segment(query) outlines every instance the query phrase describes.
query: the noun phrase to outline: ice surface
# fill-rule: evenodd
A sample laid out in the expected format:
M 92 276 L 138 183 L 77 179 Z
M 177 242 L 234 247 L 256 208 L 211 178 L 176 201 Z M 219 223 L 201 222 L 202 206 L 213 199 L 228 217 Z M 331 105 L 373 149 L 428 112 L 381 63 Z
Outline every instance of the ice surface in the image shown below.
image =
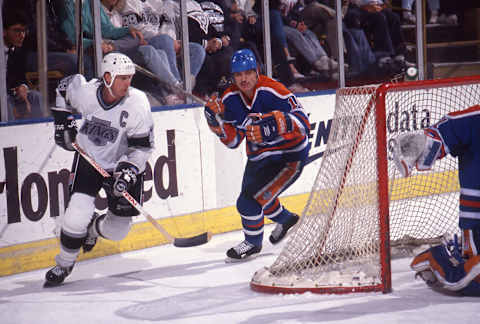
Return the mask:
M 318 295 L 310 293 L 299 295 L 271 295 L 254 292 L 248 286 L 254 271 L 271 264 L 282 247 L 272 247 L 268 241 L 269 232 L 273 229 L 270 224 L 266 229 L 264 248 L 260 256 L 250 262 L 231 264 L 224 263 L 225 251 L 243 239 L 241 231 L 214 236 L 208 244 L 191 248 L 178 248 L 168 245 L 81 262 L 77 264 L 63 286 L 47 289 L 42 288 L 46 269 L 0 278 L 0 324 L 33 324 L 138 323 L 210 323 L 219 324 L 228 323 L 261 324 L 270 323 L 369 323 L 439 323 L 478 323 L 478 298 L 449 296 L 432 291 L 421 281 L 415 280 L 413 272 L 409 268 L 410 258 L 399 259 L 392 261 L 394 290 L 392 294 L 372 293 L 341 295 Z

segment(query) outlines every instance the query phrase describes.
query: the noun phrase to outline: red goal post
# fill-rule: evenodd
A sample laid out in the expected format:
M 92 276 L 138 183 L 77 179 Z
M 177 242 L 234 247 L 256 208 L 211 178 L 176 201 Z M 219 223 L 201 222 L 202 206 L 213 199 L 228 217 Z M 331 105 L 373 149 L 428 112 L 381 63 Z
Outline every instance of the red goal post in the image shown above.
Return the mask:
M 336 93 L 336 105 L 330 134 L 319 171 L 300 221 L 289 236 L 284 248 L 272 265 L 258 270 L 252 278 L 250 285 L 253 290 L 271 293 L 300 293 L 308 291 L 316 293 L 343 293 L 381 291 L 385 293 L 392 291 L 391 272 L 391 262 L 392 246 L 398 247 L 397 251 L 408 251 L 421 245 L 438 243 L 442 237 L 449 236 L 457 232 L 459 195 L 458 174 L 456 160 L 449 156 L 437 162 L 432 170 L 419 173 L 415 171 L 409 178 L 403 178 L 395 169 L 391 156 L 390 140 L 400 133 L 419 131 L 433 124 L 448 112 L 464 109 L 480 102 L 480 76 L 397 83 L 339 89 Z

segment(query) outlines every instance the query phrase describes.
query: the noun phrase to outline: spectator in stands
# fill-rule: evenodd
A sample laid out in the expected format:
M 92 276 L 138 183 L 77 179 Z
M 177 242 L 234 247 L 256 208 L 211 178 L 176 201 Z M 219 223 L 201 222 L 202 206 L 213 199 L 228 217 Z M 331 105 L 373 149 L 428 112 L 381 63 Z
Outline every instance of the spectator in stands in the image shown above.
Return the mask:
M 48 0 L 46 4 L 46 9 L 47 47 L 47 62 L 48 70 L 56 70 L 61 72 L 64 76 L 73 74 L 77 72 L 77 57 L 73 44 L 68 40 L 66 35 L 61 30 L 58 15 L 55 8 L 60 0 Z M 14 8 L 24 12 L 28 22 L 27 26 L 28 32 L 25 39 L 23 47 L 27 52 L 27 71 L 38 71 L 37 44 L 37 23 L 36 0 L 8 0 L 4 2 L 4 7 L 10 10 Z M 92 69 L 92 66 L 87 66 L 86 68 Z
M 344 19 L 347 28 L 360 28 L 364 29 L 366 33 L 373 41 L 372 47 L 378 63 L 380 67 L 389 66 L 396 66 L 403 68 L 411 64 L 405 61 L 406 47 L 400 24 L 400 17 L 390 9 L 385 6 L 382 0 L 351 0 Z
M 171 1 L 157 0 L 135 1 L 137 0 L 107 0 L 110 2 L 119 2 L 118 8 L 122 16 L 123 26 L 133 26 L 142 32 L 146 41 L 151 45 L 161 52 L 168 62 L 168 66 L 178 86 L 182 86 L 182 79 L 179 72 L 177 62 L 177 55 L 181 53 L 181 41 L 177 39 L 175 24 L 175 20 L 177 19 L 176 10 L 177 5 Z M 206 54 L 204 48 L 199 44 L 190 41 L 189 45 L 190 61 L 190 71 L 193 82 L 202 67 Z M 141 19 L 138 17 L 146 17 Z
M 336 13 L 334 9 L 335 7 L 335 0 L 304 0 L 305 8 L 303 15 L 305 24 L 310 30 L 314 32 L 319 40 L 324 40 L 323 46 L 329 56 L 337 60 L 338 60 L 338 49 L 337 32 Z
M 438 23 L 445 24 L 453 25 L 457 25 L 458 23 L 458 12 L 461 5 L 467 6 L 468 1 L 464 1 L 463 0 L 461 4 L 459 4 L 455 1 L 449 0 L 440 0 L 440 7 L 439 12 Z M 478 5 L 478 0 L 477 2 L 477 7 Z
M 7 96 L 8 120 L 31 118 L 38 118 L 42 117 L 41 104 L 41 97 L 39 92 L 30 90 L 26 83 L 25 76 L 27 64 L 27 52 L 23 49 L 23 45 L 27 30 L 28 21 L 25 15 L 19 11 L 11 11 L 3 9 L 2 14 L 3 16 L 4 52 L 6 60 L 6 74 Z
M 288 49 L 286 37 L 284 29 L 284 24 L 280 10 L 281 6 L 280 0 L 269 0 L 270 27 L 271 33 L 271 50 L 273 65 L 274 63 L 277 76 L 283 84 L 293 92 L 304 92 L 309 91 L 296 81 L 301 78 L 295 78 L 294 73 L 295 73 L 297 77 L 304 77 L 296 69 L 293 63 L 295 59 L 291 57 Z M 262 51 L 264 43 L 263 40 L 263 22 L 261 18 L 261 2 L 256 0 L 253 9 L 257 15 L 254 23 L 244 34 L 247 39 L 254 42 L 258 49 Z M 254 20 L 251 16 L 250 19 Z
M 168 105 L 184 104 L 184 100 L 172 90 L 170 85 L 177 87 L 181 86 L 181 81 L 173 74 L 165 51 L 148 44 L 144 35 L 144 42 L 137 47 L 137 52 L 128 54 L 135 63 L 145 66 L 151 72 L 157 76 L 160 81 L 164 83 L 159 86 L 149 86 L 149 91 L 155 96 Z M 121 12 L 125 9 L 126 0 L 101 0 L 102 4 L 102 8 L 110 20 L 110 23 L 116 28 L 134 28 L 142 33 L 145 31 L 140 31 L 137 26 L 131 26 L 127 23 L 123 26 L 124 20 L 132 20 L 133 23 L 139 16 L 132 11 L 124 16 Z M 129 18 L 130 14 L 134 16 Z
M 230 36 L 231 40 L 231 45 L 234 50 L 240 49 L 241 45 L 241 39 L 242 29 L 245 19 L 245 13 L 244 8 L 246 3 L 251 2 L 247 0 L 212 0 L 212 2 L 218 5 L 222 9 L 224 18 L 224 32 Z
M 113 26 L 102 7 L 100 13 L 102 40 L 101 46 L 103 55 L 113 51 L 117 51 L 132 57 L 136 54 L 139 45 L 145 44 L 142 33 L 132 27 L 129 28 L 125 27 L 118 28 Z M 94 32 L 93 17 L 90 5 L 90 1 L 84 1 L 82 8 L 82 23 L 83 45 L 85 53 L 84 59 L 93 61 L 93 53 L 92 49 Z M 58 8 L 61 21 L 61 27 L 71 42 L 76 45 L 75 20 L 75 0 L 65 0 L 64 4 Z M 93 75 L 85 75 L 87 80 L 93 77 Z
M 244 49 L 250 49 L 256 57 L 261 73 L 265 73 L 263 61 L 263 57 L 260 53 L 257 47 L 257 14 L 253 9 L 255 1 L 247 0 L 235 0 L 230 11 L 239 26 L 240 31 L 240 35 L 236 36 L 235 32 L 231 34 L 232 44 L 233 50 Z M 226 30 L 227 28 L 228 21 L 226 18 Z M 239 15 L 244 18 L 240 20 Z M 242 21 L 241 25 L 238 21 Z M 236 37 L 240 37 L 237 40 Z
M 234 51 L 230 45 L 230 37 L 222 31 L 219 25 L 213 20 L 211 21 L 209 15 L 202 7 L 201 3 L 191 0 L 187 2 L 188 28 L 190 41 L 194 42 L 201 45 L 205 48 L 207 54 L 203 65 L 197 78 L 195 91 L 201 95 L 205 95 L 209 96 L 221 90 L 220 88 L 228 86 L 227 82 L 230 78 L 230 71 L 229 67 L 230 61 Z
M 305 8 L 301 2 L 297 2 L 285 19 L 287 24 L 284 28 L 287 39 L 296 51 L 298 55 L 296 55 L 298 65 L 298 56 L 303 57 L 306 61 L 308 66 L 308 70 L 314 69 L 328 78 L 331 72 L 338 69 L 338 63 L 329 57 L 321 45 L 316 35 L 312 31 L 308 29 L 304 22 L 303 14 Z
M 428 23 L 433 24 L 438 24 L 436 23 L 445 24 L 456 25 L 458 22 L 457 9 L 458 11 L 458 4 L 453 1 L 449 0 L 428 0 L 428 6 L 430 14 L 429 18 Z M 401 5 L 403 12 L 403 18 L 406 23 L 416 24 L 416 17 L 413 12 L 413 4 L 416 0 L 402 0 Z
M 344 25 L 343 30 L 343 35 L 345 47 L 345 62 L 347 62 L 349 67 L 346 76 L 350 78 L 356 77 L 362 74 L 367 74 L 377 70 L 375 68 L 376 58 L 363 29 L 359 28 L 348 28 Z
M 407 23 L 414 24 L 416 23 L 416 17 L 413 12 L 413 5 L 416 0 L 402 0 L 401 4 L 403 20 Z M 428 23 L 433 24 L 438 23 L 440 4 L 440 0 L 428 0 L 428 5 L 430 12 L 430 18 Z

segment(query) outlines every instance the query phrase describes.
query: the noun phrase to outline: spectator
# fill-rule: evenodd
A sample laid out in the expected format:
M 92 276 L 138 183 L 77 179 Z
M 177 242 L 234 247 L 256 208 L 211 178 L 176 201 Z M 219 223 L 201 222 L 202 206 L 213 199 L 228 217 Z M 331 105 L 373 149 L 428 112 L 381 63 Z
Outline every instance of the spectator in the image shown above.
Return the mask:
M 234 50 L 238 49 L 242 46 L 241 41 L 242 29 L 246 18 L 245 13 L 244 6 L 245 8 L 245 2 L 250 2 L 243 0 L 212 0 L 212 2 L 220 6 L 224 14 L 224 32 L 230 36 L 231 40 L 231 45 Z
M 336 13 L 334 9 L 335 5 L 335 1 L 329 0 L 305 0 L 305 7 L 303 15 L 304 21 L 307 27 L 312 31 L 313 31 L 319 40 L 325 40 L 324 48 L 329 56 L 337 60 L 339 56 L 338 51 L 337 30 Z
M 4 51 L 6 58 L 6 74 L 7 96 L 8 120 L 31 118 L 39 118 L 43 116 L 41 109 L 41 97 L 39 92 L 30 90 L 26 84 L 25 76 L 27 63 L 27 52 L 24 50 L 23 45 L 27 31 L 27 26 L 28 22 L 26 16 L 20 11 L 12 11 L 2 10 L 3 19 L 4 41 L 5 46 Z
M 49 70 L 57 70 L 61 72 L 66 76 L 77 72 L 77 56 L 73 44 L 68 40 L 66 35 L 60 30 L 60 24 L 56 8 L 64 1 L 54 0 L 46 0 L 47 48 L 47 65 Z M 37 44 L 37 23 L 36 0 L 9 0 L 3 3 L 9 10 L 15 8 L 24 12 L 27 19 L 27 26 L 28 32 L 25 38 L 23 47 L 27 53 L 27 71 L 38 71 Z M 86 68 L 92 69 L 92 65 Z
M 401 5 L 401 6 L 403 13 L 403 20 L 408 23 L 415 24 L 416 22 L 416 17 L 413 13 L 413 4 L 416 0 L 402 0 Z M 428 0 L 428 4 L 430 11 L 430 16 L 429 23 L 431 24 L 435 24 L 438 22 L 440 5 L 440 1 L 438 0 Z
M 293 64 L 294 60 L 290 55 L 288 50 L 284 26 L 280 10 L 281 4 L 280 0 L 269 0 L 269 6 L 271 37 L 271 48 L 272 60 L 275 66 L 277 76 L 286 87 L 293 92 L 303 92 L 310 91 L 295 81 L 298 80 L 294 77 L 294 73 L 298 76 L 302 76 L 295 68 Z M 260 1 L 255 1 L 253 9 L 257 16 L 255 19 L 252 15 L 248 20 L 249 25 L 251 20 L 255 20 L 254 25 L 250 26 L 245 32 L 246 39 L 254 42 L 259 50 L 263 50 L 263 21 L 256 19 L 261 16 Z
M 380 67 L 389 66 L 397 66 L 401 69 L 411 64 L 405 61 L 406 47 L 403 34 L 400 25 L 400 17 L 390 9 L 386 8 L 382 0 L 351 0 L 350 5 L 344 19 L 347 28 L 360 28 L 364 29 L 366 34 L 372 39 L 373 43 L 372 47 L 378 63 Z
M 234 41 L 235 33 L 232 37 L 232 45 L 235 50 L 248 48 L 253 51 L 256 58 L 261 72 L 265 74 L 265 70 L 263 62 L 263 57 L 260 53 L 257 43 L 258 38 L 256 34 L 258 31 L 257 17 L 257 13 L 253 10 L 253 6 L 256 2 L 249 0 L 236 0 L 238 13 L 244 16 L 243 24 L 240 27 L 240 33 L 239 46 L 235 48 L 235 39 Z
M 138 46 L 145 43 L 141 32 L 132 27 L 122 27 L 118 28 L 113 26 L 109 18 L 101 6 L 100 11 L 102 42 L 101 47 L 104 55 L 112 51 L 117 51 L 132 57 L 137 54 Z M 90 1 L 84 1 L 82 8 L 82 25 L 83 43 L 85 54 L 85 60 L 91 60 L 93 63 L 93 53 L 92 49 L 94 32 L 93 25 L 93 18 L 90 5 Z M 76 45 L 75 20 L 75 0 L 65 0 L 63 6 L 59 7 L 60 11 L 61 27 L 71 42 Z M 94 74 L 90 75 L 86 74 L 87 80 L 92 78 Z
M 181 86 L 182 80 L 178 69 L 177 60 L 177 55 L 181 53 L 181 42 L 177 39 L 175 25 L 176 16 L 175 13 L 176 4 L 170 1 L 158 0 L 137 1 L 135 0 L 122 1 L 125 5 L 120 4 L 118 8 L 122 15 L 123 26 L 133 26 L 142 32 L 147 42 L 161 52 L 166 59 L 171 73 L 175 79 L 168 82 Z M 190 62 L 190 72 L 194 81 L 204 62 L 206 53 L 202 46 L 193 42 L 189 42 Z M 117 0 L 112 1 L 119 2 Z
M 331 71 L 338 69 L 338 63 L 334 60 L 328 57 L 327 54 L 321 45 L 316 35 L 312 31 L 308 29 L 304 22 L 303 14 L 305 7 L 299 1 L 290 11 L 286 19 L 289 25 L 284 26 L 286 36 L 288 41 L 297 51 L 299 56 L 301 56 L 307 61 L 308 69 L 311 70 L 312 68 L 319 72 L 324 76 L 329 77 Z
M 440 0 L 440 7 L 439 12 L 438 23 L 445 24 L 454 25 L 458 24 L 458 15 L 459 7 L 462 5 L 467 7 L 468 1 L 462 1 L 462 4 L 458 4 L 457 2 L 449 0 Z M 477 5 L 478 7 L 478 2 Z
M 226 82 L 230 77 L 229 65 L 233 50 L 230 45 L 230 37 L 220 30 L 215 28 L 220 26 L 211 23 L 208 13 L 203 10 L 201 3 L 191 0 L 187 4 L 188 23 L 189 37 L 190 41 L 200 44 L 205 50 L 207 54 L 203 66 L 198 75 L 196 84 L 195 91 L 201 95 L 205 95 L 209 96 L 215 92 L 219 91 L 219 87 L 227 86 Z
M 358 76 L 364 73 L 368 73 L 375 70 L 374 65 L 376 62 L 376 58 L 373 52 L 363 29 L 355 28 L 348 28 L 344 26 L 343 31 L 343 35 L 345 46 L 346 57 L 345 60 L 348 64 L 349 67 L 347 77 L 353 77 Z
M 177 86 L 181 86 L 181 82 L 175 76 L 172 72 L 165 51 L 158 49 L 146 43 L 148 42 L 144 38 L 144 43 L 138 45 L 136 53 L 130 53 L 129 55 L 135 63 L 145 66 L 150 71 L 158 77 L 158 79 L 165 84 L 160 86 L 154 85 L 152 88 L 151 83 L 147 85 L 151 94 L 158 97 L 159 100 L 165 104 L 169 105 L 184 104 L 184 99 L 172 91 L 170 85 Z M 134 26 L 123 26 L 124 17 L 121 13 L 125 7 L 125 0 L 102 0 L 102 8 L 108 17 L 111 24 L 116 28 L 137 28 Z M 131 40 L 131 38 L 127 38 L 126 41 Z

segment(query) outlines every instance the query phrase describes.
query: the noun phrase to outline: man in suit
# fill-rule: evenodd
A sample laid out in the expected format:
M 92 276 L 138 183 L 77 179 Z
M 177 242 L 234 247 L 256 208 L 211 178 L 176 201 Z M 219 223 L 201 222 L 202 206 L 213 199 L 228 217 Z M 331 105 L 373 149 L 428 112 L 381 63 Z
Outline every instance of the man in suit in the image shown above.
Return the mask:
M 39 92 L 30 90 L 26 83 L 25 75 L 27 64 L 27 54 L 22 47 L 27 31 L 27 18 L 20 12 L 7 12 L 4 10 L 3 18 L 4 40 L 5 47 L 4 52 L 6 56 L 6 76 L 7 92 L 8 120 L 43 117 L 40 105 L 41 101 Z

